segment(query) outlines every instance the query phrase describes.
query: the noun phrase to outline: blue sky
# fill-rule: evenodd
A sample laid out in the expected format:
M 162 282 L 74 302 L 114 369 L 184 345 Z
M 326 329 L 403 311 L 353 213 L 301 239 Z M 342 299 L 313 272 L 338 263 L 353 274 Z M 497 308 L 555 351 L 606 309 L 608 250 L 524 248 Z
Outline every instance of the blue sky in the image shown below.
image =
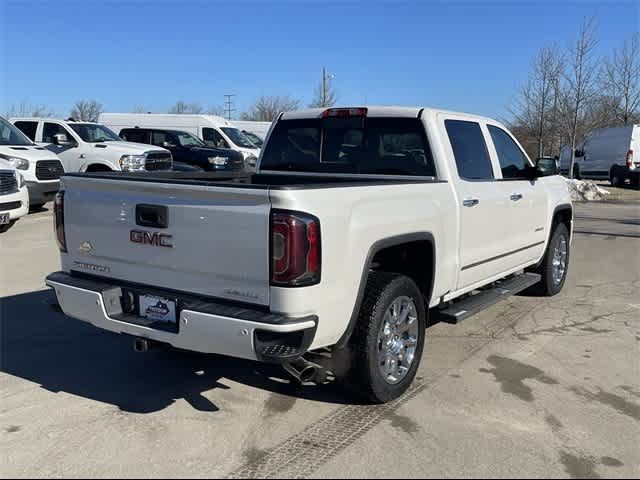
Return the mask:
M 24 1 L 0 0 L 0 112 L 21 101 L 47 105 L 65 116 L 74 100 L 97 99 L 109 111 L 130 111 L 136 104 L 161 113 L 178 100 L 197 101 L 206 106 L 222 104 L 226 93 L 236 93 L 236 108 L 241 111 L 260 95 L 289 95 L 308 104 L 325 64 L 335 76 L 334 84 L 341 104 L 390 104 L 435 106 L 501 117 L 508 116 L 508 106 L 526 75 L 532 55 L 546 42 L 555 42 L 564 48 L 575 36 L 584 17 L 594 15 L 599 28 L 599 53 L 606 53 L 640 28 L 639 3 L 631 1 L 567 2 L 417 2 L 311 2 L 103 1 Z

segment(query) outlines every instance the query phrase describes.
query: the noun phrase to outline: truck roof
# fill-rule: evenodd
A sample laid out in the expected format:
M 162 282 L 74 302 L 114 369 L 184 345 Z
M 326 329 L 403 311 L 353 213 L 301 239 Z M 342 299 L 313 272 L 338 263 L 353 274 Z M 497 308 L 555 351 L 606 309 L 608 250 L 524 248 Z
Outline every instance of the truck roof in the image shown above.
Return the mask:
M 160 113 L 130 113 L 104 112 L 100 114 L 100 119 L 104 121 L 109 121 L 125 119 L 136 120 L 171 119 L 178 119 L 184 121 L 192 120 L 202 121 L 206 121 L 217 125 L 233 127 L 233 123 L 221 116 L 208 114 L 182 114 Z
M 441 109 L 422 107 L 388 106 L 365 105 L 356 107 L 354 106 L 329 107 L 330 108 L 368 108 L 367 117 L 398 117 L 413 118 L 417 117 L 420 112 L 424 114 L 450 114 L 458 116 L 463 116 L 470 119 L 495 122 L 495 120 L 478 115 L 460 112 L 455 112 Z M 282 117 L 283 120 L 294 119 L 301 119 L 318 118 L 329 108 L 312 108 L 307 109 L 285 112 Z

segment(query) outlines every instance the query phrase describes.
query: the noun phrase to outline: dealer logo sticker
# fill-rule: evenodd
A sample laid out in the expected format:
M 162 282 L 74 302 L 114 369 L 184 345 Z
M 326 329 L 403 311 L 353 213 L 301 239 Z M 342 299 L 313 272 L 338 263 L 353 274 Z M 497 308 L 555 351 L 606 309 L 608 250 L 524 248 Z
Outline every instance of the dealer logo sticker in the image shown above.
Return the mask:
M 159 301 L 154 305 L 149 305 L 146 310 L 145 314 L 148 318 L 161 319 L 165 318 L 170 312 L 170 310 L 167 304 L 162 302 L 163 301 Z

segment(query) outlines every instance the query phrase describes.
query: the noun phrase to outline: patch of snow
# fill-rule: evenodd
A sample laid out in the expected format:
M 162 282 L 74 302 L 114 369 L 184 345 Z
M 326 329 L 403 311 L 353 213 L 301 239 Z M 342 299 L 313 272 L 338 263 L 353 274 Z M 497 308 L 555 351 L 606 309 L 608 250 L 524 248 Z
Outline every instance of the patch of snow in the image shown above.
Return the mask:
M 600 187 L 592 181 L 585 181 L 573 179 L 566 179 L 570 194 L 573 201 L 600 201 L 605 200 L 610 193 L 608 190 Z

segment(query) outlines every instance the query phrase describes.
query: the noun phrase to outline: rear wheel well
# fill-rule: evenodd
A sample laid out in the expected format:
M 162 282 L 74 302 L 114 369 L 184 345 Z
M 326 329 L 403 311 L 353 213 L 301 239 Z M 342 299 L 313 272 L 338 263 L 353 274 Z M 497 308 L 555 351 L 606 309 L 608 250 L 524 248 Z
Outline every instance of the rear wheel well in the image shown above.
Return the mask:
M 412 279 L 417 285 L 424 297 L 425 303 L 429 304 L 433 286 L 434 268 L 434 250 L 432 242 L 425 240 L 418 240 L 387 247 L 382 249 L 375 254 L 371 263 L 371 270 L 391 272 L 404 275 Z
M 112 169 L 105 165 L 101 164 L 92 164 L 87 167 L 86 172 L 108 172 L 112 171 Z
M 567 206 L 559 209 L 554 213 L 552 224 L 552 228 L 550 233 L 552 236 L 556 225 L 561 223 L 565 225 L 570 233 L 571 232 L 572 218 L 573 216 L 571 207 Z

